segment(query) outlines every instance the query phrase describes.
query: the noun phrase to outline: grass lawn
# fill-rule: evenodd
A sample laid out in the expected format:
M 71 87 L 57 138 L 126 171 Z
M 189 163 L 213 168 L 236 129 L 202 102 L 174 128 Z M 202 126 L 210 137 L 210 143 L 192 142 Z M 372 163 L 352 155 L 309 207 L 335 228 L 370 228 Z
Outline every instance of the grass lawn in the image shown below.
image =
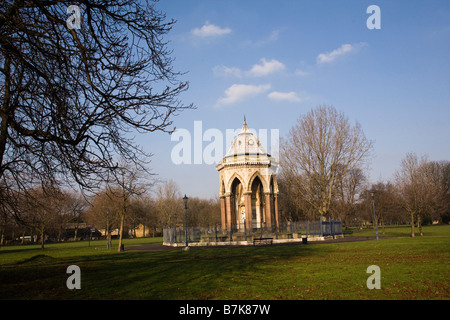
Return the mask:
M 319 243 L 229 248 L 192 248 L 188 253 L 179 249 L 155 252 L 130 250 L 118 253 L 114 244 L 112 249 L 106 249 L 105 241 L 92 241 L 89 248 L 87 242 L 48 244 L 44 251 L 38 246 L 13 246 L 0 248 L 0 299 L 164 299 L 168 300 L 211 299 L 255 300 L 310 299 L 450 299 L 450 226 L 428 226 L 424 229 L 424 237 L 408 238 L 408 227 L 388 227 L 384 237 L 380 234 L 380 241 L 343 242 L 339 243 Z M 67 267 L 74 264 L 81 268 L 81 290 L 70 290 L 66 288 Z M 378 265 L 381 271 L 381 289 L 368 290 L 366 280 L 371 275 L 365 272 L 370 265 Z M 149 239 L 125 239 L 125 248 L 137 244 L 162 242 L 161 238 Z M 353 235 L 374 236 L 374 230 L 355 231 Z

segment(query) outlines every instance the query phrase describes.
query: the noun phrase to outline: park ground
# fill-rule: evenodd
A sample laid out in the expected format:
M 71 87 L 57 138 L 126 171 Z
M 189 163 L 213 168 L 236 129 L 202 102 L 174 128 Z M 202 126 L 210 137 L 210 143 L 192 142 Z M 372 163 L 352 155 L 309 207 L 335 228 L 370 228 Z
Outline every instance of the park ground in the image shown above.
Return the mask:
M 165 300 L 311 300 L 333 299 L 344 300 L 450 300 L 450 225 L 424 226 L 424 236 L 409 237 L 409 226 L 386 227 L 384 235 L 380 232 L 380 240 L 376 242 L 374 229 L 356 230 L 349 238 L 370 240 L 265 246 L 193 248 L 187 252 L 177 248 L 162 247 L 162 238 L 125 239 L 125 252 L 117 252 L 116 244 L 107 250 L 105 240 L 46 244 L 44 251 L 37 245 L 7 246 L 0 248 L 0 299 L 82 300 L 86 299 Z M 81 289 L 68 290 L 66 284 L 69 275 L 66 268 L 71 265 L 77 265 L 81 271 Z M 371 274 L 367 273 L 367 268 L 372 265 L 379 266 L 381 274 L 381 289 L 368 289 L 366 283 Z

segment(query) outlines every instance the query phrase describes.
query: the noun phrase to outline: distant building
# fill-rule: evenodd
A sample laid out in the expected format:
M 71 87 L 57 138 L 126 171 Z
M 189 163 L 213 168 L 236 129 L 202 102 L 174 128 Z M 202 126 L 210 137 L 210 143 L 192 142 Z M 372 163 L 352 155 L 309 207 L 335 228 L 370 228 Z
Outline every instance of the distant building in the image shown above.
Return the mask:
M 244 231 L 244 222 L 247 229 L 273 228 L 278 226 L 279 222 L 278 207 L 278 187 L 276 177 L 276 170 L 278 167 L 278 162 L 265 150 L 256 136 L 250 131 L 244 117 L 244 123 L 241 131 L 233 141 L 229 150 L 223 159 L 216 168 L 220 175 L 220 188 L 221 218 L 222 228 L 228 230 Z

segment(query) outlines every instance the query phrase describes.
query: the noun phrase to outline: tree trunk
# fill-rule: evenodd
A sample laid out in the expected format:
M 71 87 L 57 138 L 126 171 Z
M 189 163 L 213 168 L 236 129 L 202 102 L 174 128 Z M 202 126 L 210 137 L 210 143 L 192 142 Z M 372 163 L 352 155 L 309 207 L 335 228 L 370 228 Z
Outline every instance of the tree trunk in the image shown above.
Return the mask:
M 414 213 L 411 213 L 411 237 L 414 238 L 415 236 L 414 223 L 415 225 L 414 220 Z
M 421 221 L 421 217 L 419 213 L 418 215 L 417 218 L 417 223 L 419 231 L 420 236 L 423 236 L 422 227 Z
M 40 231 L 41 241 L 41 249 L 44 250 L 45 234 L 45 233 L 43 226 Z
M 111 234 L 111 230 L 109 229 L 108 228 L 107 234 L 107 238 L 108 248 L 111 248 L 112 246 Z
M 122 243 L 123 237 L 124 222 L 125 218 L 125 214 L 123 212 L 121 215 L 120 224 L 119 235 L 119 239 L 118 252 L 122 251 L 121 250 Z

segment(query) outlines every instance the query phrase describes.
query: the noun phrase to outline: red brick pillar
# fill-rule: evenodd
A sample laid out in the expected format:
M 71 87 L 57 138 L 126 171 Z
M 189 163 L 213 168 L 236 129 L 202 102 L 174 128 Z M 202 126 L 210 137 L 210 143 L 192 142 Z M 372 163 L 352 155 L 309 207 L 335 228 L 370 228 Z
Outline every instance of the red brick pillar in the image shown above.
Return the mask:
M 272 206 L 271 205 L 271 195 L 270 193 L 266 193 L 265 196 L 265 208 L 266 210 L 265 215 L 265 219 L 267 228 L 271 228 L 272 224 L 271 219 Z
M 252 226 L 252 213 L 251 194 L 252 196 L 251 192 L 248 192 L 244 194 L 245 199 L 245 203 L 246 221 L 246 228 L 247 230 L 251 230 Z
M 232 211 L 231 199 L 231 195 L 227 195 L 225 199 L 226 207 L 226 228 L 227 230 L 231 230 L 231 218 L 232 214 L 231 209 Z
M 278 195 L 275 194 L 274 197 L 274 209 L 275 217 L 276 227 L 279 228 L 279 220 L 278 203 Z
M 227 227 L 226 222 L 227 222 L 226 215 L 226 205 L 225 196 L 220 196 L 221 212 L 221 221 L 222 229 L 225 230 L 226 230 Z

